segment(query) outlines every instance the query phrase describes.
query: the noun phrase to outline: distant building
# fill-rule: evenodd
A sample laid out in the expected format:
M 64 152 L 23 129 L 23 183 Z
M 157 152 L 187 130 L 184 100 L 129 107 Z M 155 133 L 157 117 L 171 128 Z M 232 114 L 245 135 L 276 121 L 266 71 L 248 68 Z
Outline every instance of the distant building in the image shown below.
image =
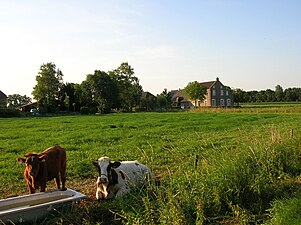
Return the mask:
M 149 92 L 142 92 L 141 100 L 140 105 L 141 109 L 147 111 L 155 109 L 156 105 L 156 96 L 155 96 Z
M 0 89 L 0 107 L 6 107 L 7 103 L 7 97 Z
M 155 96 L 149 92 L 142 92 L 142 98 L 145 98 L 151 100 L 155 100 L 156 98 L 156 96 Z
M 37 110 L 38 108 L 38 103 L 36 102 L 32 102 L 34 103 L 29 103 L 21 106 L 20 109 L 22 112 L 30 112 L 32 109 Z
M 175 90 L 171 91 L 172 99 L 173 102 L 182 108 L 206 107 L 232 107 L 234 103 L 233 98 L 233 94 L 230 87 L 224 85 L 220 82 L 219 78 L 215 78 L 217 79 L 214 81 L 205 82 L 201 83 L 207 90 L 207 95 L 206 93 L 205 98 L 203 101 L 199 100 L 195 102 L 190 100 L 185 94 L 183 89 Z

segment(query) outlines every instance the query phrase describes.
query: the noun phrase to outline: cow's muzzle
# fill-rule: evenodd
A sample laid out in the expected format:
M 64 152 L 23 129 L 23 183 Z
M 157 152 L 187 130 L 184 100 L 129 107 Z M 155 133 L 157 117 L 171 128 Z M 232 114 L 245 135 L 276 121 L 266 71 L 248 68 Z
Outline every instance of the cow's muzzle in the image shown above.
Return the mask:
M 98 176 L 97 183 L 98 184 L 104 184 L 109 183 L 108 177 L 104 174 L 100 174 L 102 175 L 99 177 Z

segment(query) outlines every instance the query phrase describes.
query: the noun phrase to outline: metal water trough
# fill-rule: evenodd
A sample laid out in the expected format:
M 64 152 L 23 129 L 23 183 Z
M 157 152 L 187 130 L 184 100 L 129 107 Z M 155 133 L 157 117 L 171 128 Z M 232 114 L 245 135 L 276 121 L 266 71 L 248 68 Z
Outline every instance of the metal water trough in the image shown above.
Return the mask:
M 78 192 L 71 189 L 67 189 L 66 191 L 54 190 L 55 191 L 44 192 L 33 194 L 9 198 L 0 200 L 0 223 L 8 224 L 21 223 L 36 223 L 36 221 L 46 216 L 54 209 L 61 209 L 72 206 L 73 202 L 86 197 L 86 196 Z

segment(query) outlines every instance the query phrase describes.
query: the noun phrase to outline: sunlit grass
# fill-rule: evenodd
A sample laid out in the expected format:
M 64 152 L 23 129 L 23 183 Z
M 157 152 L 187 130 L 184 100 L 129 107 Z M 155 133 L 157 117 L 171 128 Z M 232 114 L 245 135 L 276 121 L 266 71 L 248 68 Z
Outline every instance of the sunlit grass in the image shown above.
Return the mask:
M 188 112 L 116 114 L 93 116 L 75 116 L 28 118 L 0 119 L 1 132 L 0 137 L 0 193 L 2 198 L 14 195 L 28 193 L 23 176 L 23 166 L 16 163 L 16 158 L 22 156 L 29 151 L 39 152 L 57 143 L 67 150 L 67 186 L 78 189 L 92 197 L 91 202 L 83 207 L 74 209 L 82 216 L 81 223 L 90 224 L 101 223 L 104 218 L 112 223 L 143 224 L 208 224 L 212 223 L 247 224 L 268 219 L 266 210 L 270 208 L 273 201 L 284 196 L 289 197 L 299 189 L 298 175 L 301 171 L 300 155 L 301 113 L 275 113 L 253 113 L 229 111 Z M 91 162 L 105 154 L 116 160 L 139 160 L 153 169 L 158 185 L 151 189 L 138 190 L 118 200 L 99 204 L 93 200 L 94 178 L 97 174 Z M 56 218 L 60 221 L 79 222 L 72 214 Z M 92 183 L 88 185 L 76 185 L 84 181 Z M 49 189 L 54 187 L 48 184 Z

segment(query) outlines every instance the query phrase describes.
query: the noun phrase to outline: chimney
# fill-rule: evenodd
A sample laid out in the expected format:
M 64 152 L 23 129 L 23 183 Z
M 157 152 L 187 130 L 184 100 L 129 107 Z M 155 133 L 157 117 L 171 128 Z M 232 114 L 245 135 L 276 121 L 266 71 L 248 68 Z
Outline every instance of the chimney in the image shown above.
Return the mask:
M 217 76 L 216 81 L 219 81 L 219 78 Z

